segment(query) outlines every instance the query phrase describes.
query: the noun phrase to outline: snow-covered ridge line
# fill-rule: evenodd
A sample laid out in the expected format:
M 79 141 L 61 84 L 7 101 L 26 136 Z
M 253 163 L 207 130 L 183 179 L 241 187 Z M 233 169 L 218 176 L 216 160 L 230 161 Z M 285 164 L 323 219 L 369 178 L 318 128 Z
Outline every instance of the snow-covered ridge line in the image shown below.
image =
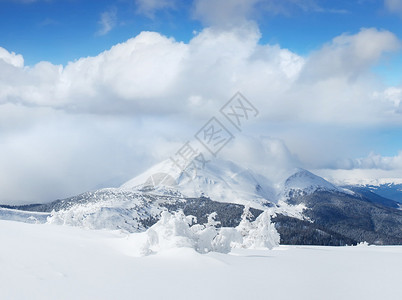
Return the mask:
M 402 184 L 402 178 L 380 178 L 376 179 L 362 178 L 347 178 L 345 179 L 339 179 L 333 180 L 336 184 L 341 186 L 345 185 L 364 186 L 373 186 L 390 185 L 395 184 L 393 185 L 398 185 Z

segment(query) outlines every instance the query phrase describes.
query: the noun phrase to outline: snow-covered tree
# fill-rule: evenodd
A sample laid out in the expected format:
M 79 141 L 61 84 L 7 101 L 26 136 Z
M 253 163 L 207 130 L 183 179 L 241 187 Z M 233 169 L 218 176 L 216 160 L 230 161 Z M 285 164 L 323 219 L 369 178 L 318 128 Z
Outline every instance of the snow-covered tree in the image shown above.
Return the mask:
M 255 221 L 251 223 L 252 226 L 247 235 L 243 238 L 243 247 L 248 248 L 266 248 L 271 249 L 274 247 L 279 245 L 280 240 L 280 236 L 271 220 L 271 212 L 267 210 L 260 214 Z
M 245 205 L 241 218 L 241 220 L 239 224 L 236 228 L 240 233 L 243 237 L 247 236 L 252 227 L 251 221 L 253 217 L 253 215 L 250 211 L 250 205 L 249 203 Z

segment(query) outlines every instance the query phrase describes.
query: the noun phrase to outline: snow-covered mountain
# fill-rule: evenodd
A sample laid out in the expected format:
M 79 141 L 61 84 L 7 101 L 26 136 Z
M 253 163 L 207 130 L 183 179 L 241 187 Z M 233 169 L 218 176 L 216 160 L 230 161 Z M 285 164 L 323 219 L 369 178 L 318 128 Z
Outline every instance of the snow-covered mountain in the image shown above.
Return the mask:
M 176 212 L 181 209 L 187 215 L 194 215 L 202 225 L 209 214 L 216 212 L 218 221 L 225 227 L 234 227 L 238 225 L 245 206 L 249 205 L 255 218 L 268 208 L 275 212 L 278 217 L 273 219 L 276 223 L 283 242 L 293 244 L 345 245 L 366 240 L 373 243 L 382 243 L 395 244 L 402 243 L 402 212 L 397 202 L 339 187 L 304 169 L 288 170 L 287 175 L 277 182 L 264 175 L 243 167 L 231 161 L 216 159 L 201 165 L 196 162 L 182 172 L 169 160 L 163 161 L 125 183 L 120 188 L 110 188 L 81 194 L 76 196 L 46 204 L 11 207 L 6 211 L 7 218 L 22 220 L 33 214 L 21 214 L 21 210 L 48 213 L 48 223 L 64 224 L 95 229 L 119 229 L 130 232 L 144 231 L 159 219 L 162 211 Z M 13 218 L 13 208 L 18 216 Z M 42 220 L 47 215 L 41 214 Z M 25 222 L 35 221 L 31 218 Z
M 263 175 L 259 174 L 230 161 L 216 159 L 201 166 L 194 161 L 193 166 L 182 171 L 173 164 L 171 160 L 166 160 L 156 165 L 125 183 L 120 188 L 108 188 L 92 192 L 88 192 L 66 199 L 55 201 L 49 204 L 28 206 L 21 209 L 52 213 L 48 221 L 52 223 L 80 226 L 95 229 L 107 228 L 112 229 L 123 229 L 131 232 L 144 230 L 148 225 L 153 223 L 164 209 L 174 210 L 186 208 L 202 219 L 206 212 L 212 212 L 219 209 L 221 221 L 229 225 L 237 221 L 229 219 L 231 215 L 235 219 L 241 215 L 242 208 L 232 204 L 249 205 L 253 208 L 262 211 L 268 207 L 274 207 L 279 213 L 300 218 L 304 205 L 292 206 L 287 204 L 285 199 L 300 195 L 308 195 L 318 190 L 323 191 L 341 191 L 338 187 L 303 169 L 296 169 L 290 172 L 290 176 L 282 182 L 273 182 Z M 203 214 L 196 210 L 205 210 Z M 11 218 L 9 211 L 6 218 Z M 196 205 L 205 207 L 200 209 Z
M 166 160 L 154 166 L 148 170 L 125 183 L 120 188 L 124 190 L 129 190 L 146 191 L 153 194 L 169 194 L 173 191 L 177 191 L 181 194 L 191 198 L 206 197 L 214 200 L 220 202 L 242 204 L 252 203 L 254 207 L 262 208 L 269 204 L 277 202 L 277 193 L 269 179 L 262 175 L 254 172 L 230 161 L 216 159 L 201 166 L 194 160 L 194 167 L 189 167 L 182 171 L 170 160 Z
M 380 196 L 397 202 L 402 203 L 402 177 L 395 173 L 391 174 L 395 177 L 389 177 L 389 173 L 385 172 L 359 169 L 361 170 L 317 170 L 323 177 L 328 178 L 336 185 L 353 191 L 360 191 L 366 193 L 374 193 Z
M 245 168 L 231 161 L 216 159 L 207 163 L 201 168 L 189 168 L 182 171 L 178 168 L 169 160 L 164 161 L 156 165 L 125 183 L 119 188 L 127 190 L 147 191 L 156 194 L 164 194 L 169 193 L 174 190 L 187 197 L 207 197 L 215 201 L 221 202 L 242 204 L 243 205 L 249 203 L 256 208 L 262 208 L 267 205 L 277 204 L 279 200 L 283 200 L 296 192 L 304 195 L 313 193 L 318 190 L 345 192 L 345 190 L 304 169 L 296 168 L 288 172 L 288 177 L 281 181 L 277 182 L 270 179 L 266 176 Z
M 288 196 L 295 193 L 306 194 L 310 194 L 318 190 L 323 191 L 331 191 L 344 192 L 344 190 L 331 183 L 320 177 L 304 169 L 298 168 L 294 173 L 285 180 L 282 191 L 283 195 Z

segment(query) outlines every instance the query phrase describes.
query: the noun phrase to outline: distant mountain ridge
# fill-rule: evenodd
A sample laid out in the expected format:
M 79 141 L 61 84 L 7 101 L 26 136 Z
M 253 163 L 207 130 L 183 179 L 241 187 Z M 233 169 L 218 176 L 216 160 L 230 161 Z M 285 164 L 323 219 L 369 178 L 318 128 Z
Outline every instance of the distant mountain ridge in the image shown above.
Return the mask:
M 358 190 L 362 192 L 369 193 L 374 193 L 382 197 L 398 202 L 402 204 L 402 183 L 398 183 L 399 180 L 394 181 L 388 180 L 386 181 L 375 181 L 368 184 L 344 185 L 344 187 L 353 190 Z

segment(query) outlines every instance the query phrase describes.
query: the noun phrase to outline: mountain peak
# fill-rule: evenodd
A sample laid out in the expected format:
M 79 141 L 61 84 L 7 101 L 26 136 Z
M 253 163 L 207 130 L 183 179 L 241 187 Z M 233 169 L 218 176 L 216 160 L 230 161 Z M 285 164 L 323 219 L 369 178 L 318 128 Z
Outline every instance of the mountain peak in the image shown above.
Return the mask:
M 284 191 L 285 195 L 288 195 L 290 191 L 294 190 L 298 190 L 308 194 L 312 193 L 317 190 L 341 191 L 341 189 L 333 184 L 327 181 L 323 178 L 316 175 L 306 170 L 301 168 L 297 168 L 293 174 L 287 178 L 284 184 Z
M 228 202 L 240 204 L 253 203 L 253 207 L 261 207 L 276 202 L 276 193 L 271 182 L 265 177 L 241 166 L 231 161 L 219 159 L 213 159 L 202 165 L 197 165 L 193 164 L 184 170 L 180 170 L 171 160 L 166 160 L 156 165 L 122 185 L 121 188 L 126 189 L 147 190 L 153 193 L 163 193 L 167 190 L 175 189 L 187 197 L 197 197 L 204 196 L 220 202 Z

